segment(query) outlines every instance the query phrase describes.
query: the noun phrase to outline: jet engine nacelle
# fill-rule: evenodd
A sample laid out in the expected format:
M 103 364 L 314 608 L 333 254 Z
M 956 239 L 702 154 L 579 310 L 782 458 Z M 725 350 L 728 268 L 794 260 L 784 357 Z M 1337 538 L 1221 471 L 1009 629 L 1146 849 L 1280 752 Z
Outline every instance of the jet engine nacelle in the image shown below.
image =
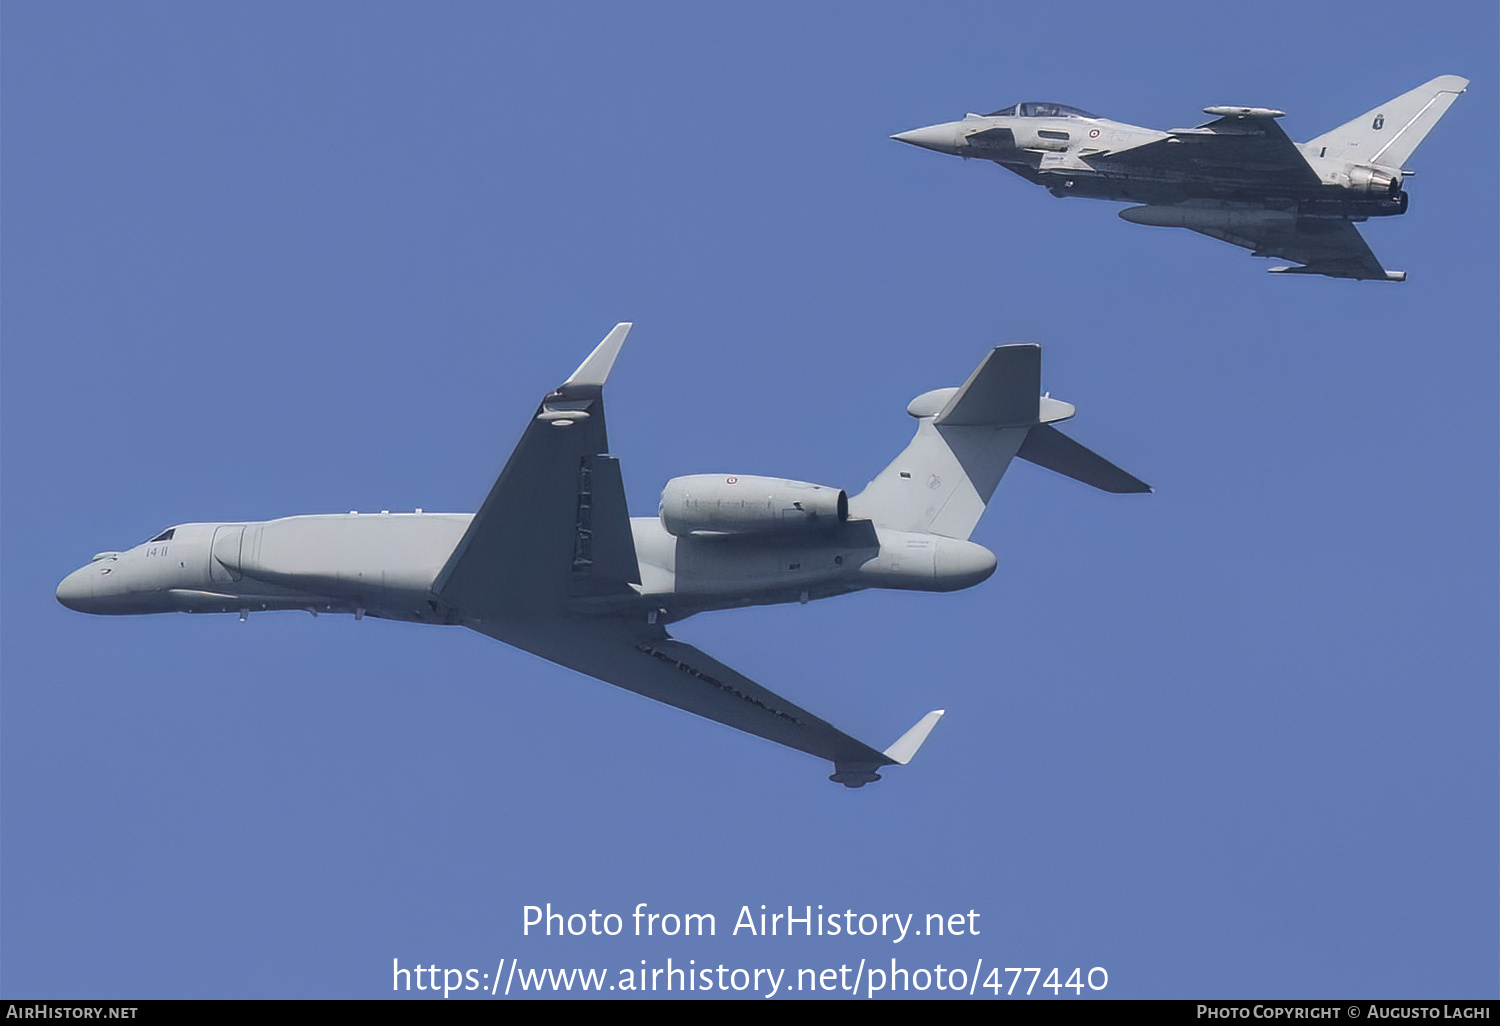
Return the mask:
M 1349 188 L 1358 193 L 1372 195 L 1396 196 L 1401 192 L 1402 178 L 1401 173 L 1365 166 L 1355 166 L 1349 170 Z
M 743 475 L 692 475 L 669 480 L 661 496 L 660 517 L 666 531 L 676 537 L 704 534 L 716 535 L 803 534 L 826 530 L 846 522 L 848 515 L 848 498 L 842 489 L 796 481 Z

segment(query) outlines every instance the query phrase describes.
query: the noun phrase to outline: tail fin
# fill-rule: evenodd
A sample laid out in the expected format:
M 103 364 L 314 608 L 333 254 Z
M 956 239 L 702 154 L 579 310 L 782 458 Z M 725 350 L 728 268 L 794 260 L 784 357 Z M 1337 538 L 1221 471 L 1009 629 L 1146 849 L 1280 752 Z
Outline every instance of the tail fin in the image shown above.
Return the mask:
M 1306 143 L 1303 148 L 1318 156 L 1400 169 L 1425 137 L 1468 85 L 1468 79 L 1446 74 L 1434 79 L 1375 108 L 1347 123 Z
M 880 528 L 968 539 L 1005 471 L 1016 456 L 1101 489 L 1118 492 L 1148 492 L 1149 487 L 1048 425 L 1074 416 L 1074 406 L 1040 394 L 1040 345 L 1018 344 L 994 348 L 960 388 L 938 389 L 918 397 L 908 407 L 908 413 L 920 420 L 916 435 L 904 451 L 862 493 L 849 499 L 851 516 L 871 519 Z

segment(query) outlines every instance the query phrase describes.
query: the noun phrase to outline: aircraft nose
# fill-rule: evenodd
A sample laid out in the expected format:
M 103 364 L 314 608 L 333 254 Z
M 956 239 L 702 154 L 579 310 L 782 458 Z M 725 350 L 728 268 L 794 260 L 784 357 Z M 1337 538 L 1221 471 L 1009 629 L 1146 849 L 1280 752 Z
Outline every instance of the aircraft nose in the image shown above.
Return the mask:
M 93 602 L 96 573 L 92 565 L 73 571 L 58 585 L 55 598 L 64 606 L 75 611 L 89 612 Z
M 918 128 L 891 136 L 892 139 L 939 152 L 953 154 L 958 152 L 960 145 L 957 127 L 954 122 Z

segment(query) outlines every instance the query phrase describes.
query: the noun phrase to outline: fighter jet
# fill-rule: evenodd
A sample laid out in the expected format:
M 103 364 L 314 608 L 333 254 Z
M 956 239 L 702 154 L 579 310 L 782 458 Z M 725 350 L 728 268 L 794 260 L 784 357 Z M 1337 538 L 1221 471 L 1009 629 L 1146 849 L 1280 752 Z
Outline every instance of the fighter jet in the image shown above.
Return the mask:
M 1120 218 L 1139 224 L 1185 228 L 1251 250 L 1253 255 L 1295 260 L 1300 266 L 1272 266 L 1271 272 L 1367 280 L 1405 281 L 1406 272 L 1385 270 L 1353 225 L 1371 218 L 1404 214 L 1408 207 L 1405 162 L 1469 82 L 1451 74 L 1434 79 L 1307 143 L 1294 144 L 1276 122 L 1285 112 L 1259 107 L 1210 106 L 1203 109 L 1215 119 L 1197 127 L 1163 132 L 1115 122 L 1061 103 L 1030 102 L 893 135 L 894 139 L 938 152 L 992 161 L 1061 197 L 1076 196 L 1137 203 L 1119 212 Z
M 1025 344 L 995 347 L 962 386 L 926 392 L 907 407 L 918 423 L 915 438 L 896 460 L 855 497 L 831 486 L 743 474 L 697 474 L 668 481 L 656 517 L 628 517 L 619 459 L 609 453 L 602 390 L 631 325 L 617 325 L 569 378 L 545 396 L 477 513 L 357 513 L 296 516 L 262 522 L 186 523 L 171 527 L 127 551 L 104 551 L 60 582 L 56 599 L 69 609 L 96 614 L 205 613 L 299 610 L 465 627 L 628 690 L 833 762 L 832 781 L 854 788 L 880 779 L 878 769 L 908 762 L 944 712 L 935 709 L 883 751 L 870 747 L 667 632 L 666 625 L 704 611 L 827 598 L 873 588 L 944 592 L 975 586 L 995 572 L 996 556 L 968 538 L 1009 463 L 1016 456 L 1109 492 L 1147 492 L 1148 486 L 1065 436 L 1053 425 L 1074 415 L 1074 406 L 1040 394 L 1040 346 Z

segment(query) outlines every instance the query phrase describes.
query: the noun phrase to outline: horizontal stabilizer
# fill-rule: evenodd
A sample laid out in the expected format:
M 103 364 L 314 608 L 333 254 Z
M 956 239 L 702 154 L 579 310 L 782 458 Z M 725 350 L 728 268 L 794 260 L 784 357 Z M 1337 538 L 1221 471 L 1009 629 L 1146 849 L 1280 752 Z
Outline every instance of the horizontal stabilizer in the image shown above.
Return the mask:
M 1147 493 L 1153 490 L 1146 484 L 1047 424 L 1041 424 L 1031 430 L 1016 455 L 1022 459 L 1094 487 L 1112 493 Z
M 940 718 L 945 714 L 945 710 L 935 710 L 928 713 L 882 753 L 898 764 L 905 765 L 909 763 Z
M 1040 346 L 1035 344 L 1015 344 L 995 348 L 975 370 L 934 421 L 940 426 L 1015 426 L 1038 423 L 1038 398 L 1041 393 Z
M 1150 492 L 1150 487 L 1049 427 L 1051 423 L 1073 417 L 1073 405 L 1040 393 L 1040 346 L 1027 343 L 996 347 L 990 351 L 961 388 L 937 389 L 921 394 L 908 405 L 907 412 L 920 421 L 917 433 L 905 450 L 860 493 L 849 498 L 850 517 L 871 521 L 877 528 L 968 540 L 999 482 L 1016 455 L 1099 488 L 1115 492 Z

